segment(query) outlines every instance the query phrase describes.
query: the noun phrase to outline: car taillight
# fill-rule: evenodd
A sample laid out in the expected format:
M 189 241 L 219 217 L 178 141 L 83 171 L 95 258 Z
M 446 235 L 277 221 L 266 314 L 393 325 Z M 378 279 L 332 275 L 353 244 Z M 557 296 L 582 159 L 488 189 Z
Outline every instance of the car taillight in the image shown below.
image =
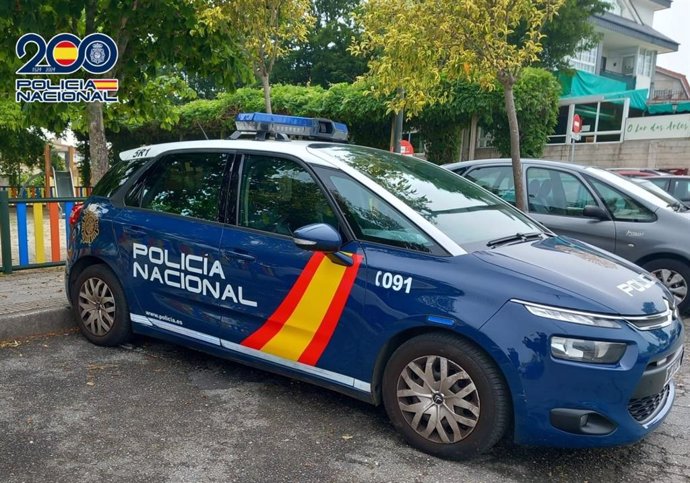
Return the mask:
M 74 227 L 76 224 L 79 218 L 81 212 L 84 206 L 83 203 L 75 203 L 72 209 L 70 214 L 69 221 L 70 227 Z

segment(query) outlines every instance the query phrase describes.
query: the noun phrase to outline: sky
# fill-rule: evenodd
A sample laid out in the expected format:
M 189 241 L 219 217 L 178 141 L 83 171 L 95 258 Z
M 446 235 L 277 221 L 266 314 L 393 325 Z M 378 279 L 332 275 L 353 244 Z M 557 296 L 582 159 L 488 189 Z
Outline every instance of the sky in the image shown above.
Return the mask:
M 653 27 L 658 31 L 680 43 L 678 52 L 658 55 L 657 65 L 675 71 L 683 73 L 690 79 L 690 28 L 688 28 L 690 21 L 690 0 L 674 0 L 670 9 L 660 10 L 655 13 Z

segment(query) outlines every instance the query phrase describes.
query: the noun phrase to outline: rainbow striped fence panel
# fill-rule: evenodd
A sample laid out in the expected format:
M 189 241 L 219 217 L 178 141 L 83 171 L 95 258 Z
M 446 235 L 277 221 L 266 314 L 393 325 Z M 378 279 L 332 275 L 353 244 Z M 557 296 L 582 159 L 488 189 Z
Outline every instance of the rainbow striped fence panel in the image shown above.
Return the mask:
M 0 256 L 2 271 L 7 274 L 15 270 L 61 265 L 65 262 L 67 242 L 70 234 L 69 217 L 75 203 L 83 201 L 84 197 L 38 198 L 26 197 L 9 197 L 10 190 L 0 190 Z

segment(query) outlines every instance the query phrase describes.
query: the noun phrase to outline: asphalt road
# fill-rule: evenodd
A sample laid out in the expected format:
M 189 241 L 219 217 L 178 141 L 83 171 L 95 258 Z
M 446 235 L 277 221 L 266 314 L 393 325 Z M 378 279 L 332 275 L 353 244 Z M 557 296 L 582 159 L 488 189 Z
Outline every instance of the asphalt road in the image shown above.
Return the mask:
M 504 441 L 489 454 L 468 462 L 451 462 L 430 457 L 407 446 L 390 426 L 383 410 L 329 391 L 143 337 L 126 347 L 110 349 L 93 346 L 76 333 L 0 345 L 0 480 L 6 482 L 147 481 L 252 481 L 271 482 L 294 481 L 377 481 L 408 482 L 462 481 L 481 482 L 526 481 L 608 482 L 690 481 L 690 370 L 687 361 L 678 376 L 678 394 L 674 409 L 660 429 L 636 445 L 620 448 L 577 451 L 518 447 Z

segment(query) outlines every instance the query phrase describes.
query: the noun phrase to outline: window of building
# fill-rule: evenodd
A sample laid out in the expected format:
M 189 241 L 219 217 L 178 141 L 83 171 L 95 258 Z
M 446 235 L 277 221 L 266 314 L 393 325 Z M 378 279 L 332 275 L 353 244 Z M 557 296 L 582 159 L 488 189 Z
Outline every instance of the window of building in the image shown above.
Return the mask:
M 654 69 L 656 52 L 651 50 L 641 49 L 640 48 L 638 56 L 637 69 L 637 74 L 649 77 L 651 77 Z
M 561 106 L 559 110 L 558 121 L 554 132 L 549 138 L 548 144 L 563 144 L 568 142 L 568 124 L 574 115 L 578 114 L 582 120 L 582 128 L 579 142 L 621 142 L 624 120 L 628 99 L 619 99 Z
M 590 49 L 579 50 L 574 56 L 570 58 L 570 63 L 573 68 L 591 73 L 596 73 L 596 66 L 598 55 L 598 45 Z
M 488 148 L 493 146 L 493 137 L 490 132 L 489 132 L 480 126 L 477 132 L 477 148 Z

